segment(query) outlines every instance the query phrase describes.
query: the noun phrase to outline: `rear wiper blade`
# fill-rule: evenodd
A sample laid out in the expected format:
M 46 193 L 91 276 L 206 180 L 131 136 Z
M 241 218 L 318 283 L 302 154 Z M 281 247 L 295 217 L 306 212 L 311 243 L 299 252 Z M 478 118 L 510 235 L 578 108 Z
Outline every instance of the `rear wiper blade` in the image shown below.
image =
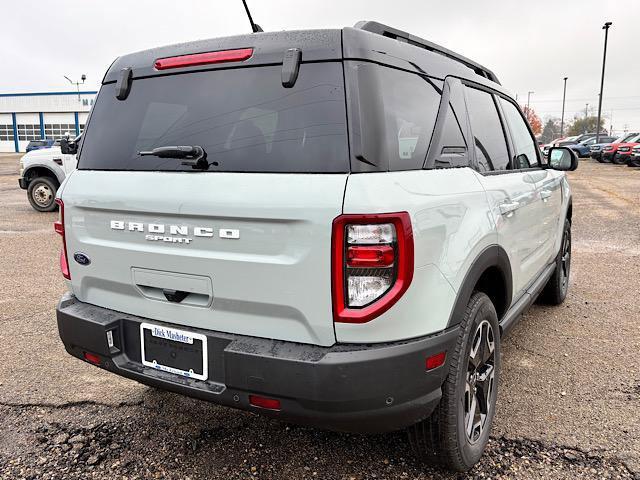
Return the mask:
M 207 163 L 207 153 L 201 146 L 165 146 L 163 147 L 159 147 L 149 151 L 142 151 L 138 152 L 138 155 L 143 156 L 155 156 L 161 158 L 186 159 L 188 161 L 184 161 L 180 164 L 191 166 L 195 169 L 200 169 L 207 170 L 210 165 L 218 165 L 218 162 Z

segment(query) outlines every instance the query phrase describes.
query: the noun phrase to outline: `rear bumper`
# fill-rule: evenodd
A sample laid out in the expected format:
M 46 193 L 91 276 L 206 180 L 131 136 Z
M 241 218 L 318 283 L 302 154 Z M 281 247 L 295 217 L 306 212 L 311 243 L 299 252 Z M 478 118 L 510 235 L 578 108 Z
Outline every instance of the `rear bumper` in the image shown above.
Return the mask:
M 441 398 L 441 387 L 444 381 L 451 355 L 447 354 L 446 364 L 429 372 L 425 372 L 425 358 L 443 351 L 453 352 L 458 332 L 456 327 L 438 334 L 409 341 L 370 345 L 339 345 L 323 347 L 201 330 L 190 329 L 207 336 L 209 378 L 205 381 L 185 378 L 142 366 L 139 326 L 145 319 L 79 302 L 73 295 L 65 294 L 57 307 L 57 319 L 60 336 L 68 353 L 83 360 L 85 351 L 96 354 L 101 358 L 100 367 L 117 374 L 152 386 L 223 405 L 264 414 L 284 420 L 333 430 L 368 433 L 397 430 L 413 424 L 429 416 Z M 281 400 L 280 411 L 260 409 L 249 404 L 249 393 Z M 114 347 L 108 348 L 106 337 L 107 330 L 113 330 Z M 165 323 L 152 321 L 160 326 Z

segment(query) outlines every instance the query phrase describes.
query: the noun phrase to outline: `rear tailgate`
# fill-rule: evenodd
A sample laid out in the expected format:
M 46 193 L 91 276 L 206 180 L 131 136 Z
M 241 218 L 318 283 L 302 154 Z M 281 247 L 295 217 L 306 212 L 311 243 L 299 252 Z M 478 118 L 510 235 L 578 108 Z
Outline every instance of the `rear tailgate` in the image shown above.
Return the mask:
M 346 174 L 285 174 L 109 172 L 78 171 L 69 180 L 64 190 L 66 237 L 73 291 L 79 300 L 103 307 L 176 324 L 233 333 L 322 345 L 335 343 L 332 315 L 330 257 L 332 220 L 341 213 Z M 181 303 L 167 301 L 163 290 L 192 291 Z M 80 251 L 92 262 L 85 267 L 72 259 Z
M 77 171 L 70 177 L 62 193 L 72 288 L 79 300 L 107 308 L 185 326 L 328 346 L 335 343 L 331 299 L 331 231 L 333 218 L 340 216 L 349 164 L 342 62 L 302 63 L 294 87 L 282 87 L 282 67 L 277 65 L 198 71 L 180 71 L 160 76 L 133 78 L 127 99 L 117 99 L 117 84 L 108 83 L 102 86 L 85 132 Z M 171 145 L 200 146 L 206 151 L 208 168 L 195 169 L 178 158 L 141 157 L 138 152 Z M 73 259 L 76 253 L 83 253 L 91 263 L 84 265 Z

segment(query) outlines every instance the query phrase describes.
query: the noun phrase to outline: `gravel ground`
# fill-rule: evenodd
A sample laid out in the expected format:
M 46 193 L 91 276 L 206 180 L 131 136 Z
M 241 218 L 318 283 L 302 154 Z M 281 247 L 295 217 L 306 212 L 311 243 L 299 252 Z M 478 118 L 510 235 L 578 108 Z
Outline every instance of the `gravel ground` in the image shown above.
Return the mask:
M 339 434 L 290 425 L 149 388 L 92 367 L 67 355 L 57 336 L 54 309 L 64 287 L 57 263 L 59 241 L 51 227 L 56 215 L 33 212 L 17 182 L 17 155 L 0 155 L 0 236 L 2 295 L 0 309 L 0 479 L 150 478 L 379 479 L 475 478 L 562 479 L 640 478 L 640 366 L 637 361 L 640 344 L 640 306 L 635 287 L 640 280 L 640 170 L 583 160 L 578 171 L 570 174 L 574 191 L 573 268 L 570 294 L 563 307 L 534 307 L 504 341 L 502 379 L 497 417 L 488 451 L 470 474 L 456 476 L 415 463 L 401 434 L 369 436 Z

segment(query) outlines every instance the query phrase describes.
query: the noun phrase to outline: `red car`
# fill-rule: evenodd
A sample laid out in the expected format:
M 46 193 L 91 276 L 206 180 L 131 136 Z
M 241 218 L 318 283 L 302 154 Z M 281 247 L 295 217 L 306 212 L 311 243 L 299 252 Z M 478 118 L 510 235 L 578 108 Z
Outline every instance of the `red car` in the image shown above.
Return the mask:
M 640 145 L 640 134 L 622 143 L 614 143 L 604 146 L 602 152 L 602 158 L 605 163 L 611 162 L 619 165 L 628 163 L 633 147 Z

